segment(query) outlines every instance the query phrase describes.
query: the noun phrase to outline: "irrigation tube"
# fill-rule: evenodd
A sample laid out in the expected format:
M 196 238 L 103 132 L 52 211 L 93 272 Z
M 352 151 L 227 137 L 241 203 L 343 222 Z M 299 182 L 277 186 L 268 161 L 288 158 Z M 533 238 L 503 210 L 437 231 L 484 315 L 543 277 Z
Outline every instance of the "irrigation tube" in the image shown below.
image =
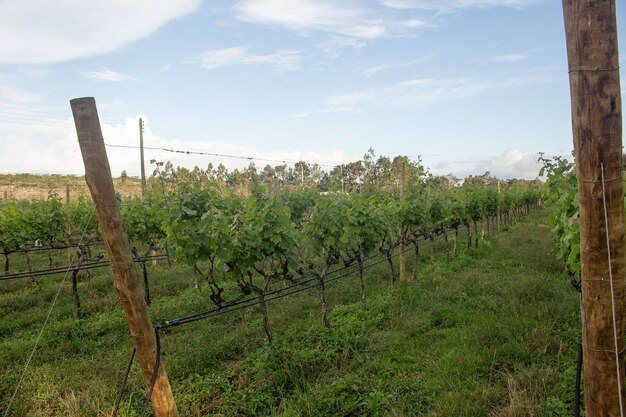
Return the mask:
M 264 302 L 269 302 L 317 287 L 321 285 L 319 282 L 303 287 L 301 286 L 317 279 L 314 277 L 289 286 L 268 292 L 266 296 L 269 294 L 274 295 L 261 301 L 259 296 L 235 302 L 225 307 L 218 306 L 213 308 L 196 312 L 180 318 L 162 322 L 154 326 L 157 343 L 157 356 L 155 362 L 154 371 L 148 394 L 145 400 L 141 416 L 144 416 L 151 398 L 160 364 L 160 338 L 159 331 L 165 328 L 177 326 L 197 321 L 242 309 L 249 308 Z M 334 277 L 325 279 L 324 284 L 333 282 L 346 277 L 355 273 L 358 268 L 357 263 L 352 263 L 328 273 L 327 276 L 348 269 L 352 269 L 344 273 Z M 134 348 L 133 350 L 123 379 L 112 417 L 117 417 L 119 406 L 130 371 L 135 352 Z M 388 261 L 386 257 L 364 266 L 364 270 Z M 407 251 L 413 246 L 409 244 L 405 247 L 404 251 L 392 254 L 392 259 Z M 365 260 L 369 260 L 377 257 L 381 257 L 385 254 L 380 252 L 376 254 L 368 256 Z M 432 239 L 438 241 L 443 238 L 440 236 L 436 239 Z
M 145 400 L 141 416 L 144 416 L 151 398 L 160 364 L 160 336 L 159 331 L 164 328 L 176 326 L 197 321 L 211 317 L 242 309 L 249 308 L 264 302 L 268 302 L 289 296 L 313 288 L 318 287 L 321 283 L 317 283 L 283 292 L 287 289 L 302 285 L 301 283 L 273 291 L 274 296 L 260 300 L 259 296 L 249 299 L 243 300 L 238 303 L 222 308 L 217 307 L 210 310 L 205 310 L 206 314 L 198 313 L 181 318 L 163 322 L 154 326 L 157 343 L 157 352 L 155 362 L 154 370 L 148 394 Z M 116 417 L 130 371 L 135 352 L 135 349 L 133 349 L 124 377 L 120 386 L 120 390 L 112 417 Z M 333 282 L 351 275 L 357 272 L 355 268 L 358 264 L 354 263 L 340 270 L 353 269 L 337 276 L 325 280 L 325 284 Z M 387 257 L 364 266 L 364 270 L 385 262 L 387 262 Z M 409 250 L 410 246 L 407 246 L 404 251 L 393 254 L 392 257 L 394 258 Z M 383 255 L 383 253 L 368 257 L 370 258 Z

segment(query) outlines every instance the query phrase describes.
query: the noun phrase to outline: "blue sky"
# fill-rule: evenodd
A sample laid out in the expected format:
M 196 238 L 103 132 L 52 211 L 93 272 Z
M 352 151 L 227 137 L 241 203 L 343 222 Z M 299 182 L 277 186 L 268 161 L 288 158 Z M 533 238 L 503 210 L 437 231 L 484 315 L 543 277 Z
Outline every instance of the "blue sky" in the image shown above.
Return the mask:
M 556 0 L 241 0 L 237 1 L 165 0 L 112 1 L 96 3 L 77 0 L 5 0 L 0 3 L 0 38 L 8 40 L 0 45 L 0 172 L 84 173 L 69 109 L 70 98 L 96 96 L 107 144 L 138 145 L 138 116 L 146 121 L 145 145 L 253 157 L 260 168 L 267 159 L 316 162 L 327 166 L 359 159 L 371 146 L 378 155 L 419 155 L 434 174 L 453 174 L 460 177 L 489 171 L 496 176 L 534 178 L 538 169 L 534 161 L 537 152 L 566 156 L 572 148 L 568 76 L 561 2 Z M 202 156 L 192 157 L 147 150 L 146 159 L 171 160 L 177 165 L 206 167 L 209 162 L 237 169 L 249 162 L 239 159 Z M 108 148 L 113 174 L 139 172 L 138 152 L 131 149 Z M 618 26 L 625 16 L 622 4 L 618 2 Z

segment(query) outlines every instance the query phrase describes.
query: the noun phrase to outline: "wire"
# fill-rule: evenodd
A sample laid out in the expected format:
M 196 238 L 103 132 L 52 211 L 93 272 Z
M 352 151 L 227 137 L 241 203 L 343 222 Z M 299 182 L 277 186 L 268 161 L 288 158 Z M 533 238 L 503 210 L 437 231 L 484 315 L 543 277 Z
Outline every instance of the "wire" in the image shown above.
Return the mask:
M 14 120 L 10 120 L 0 119 L 0 123 L 16 124 L 20 125 L 33 126 L 48 126 L 46 127 L 58 126 L 58 123 L 47 123 L 31 122 Z
M 231 312 L 252 307 L 259 304 L 276 300 L 314 288 L 322 285 L 319 281 L 314 284 L 289 291 L 284 293 L 285 290 L 299 286 L 317 278 L 312 278 L 307 281 L 301 282 L 284 288 L 271 291 L 265 294 L 263 300 L 259 296 L 249 299 L 243 300 L 225 307 L 218 307 L 185 316 L 183 318 L 162 322 L 154 326 L 157 346 L 157 350 L 154 369 L 149 390 L 149 394 L 144 403 L 144 407 L 142 413 L 142 417 L 144 416 L 155 385 L 160 363 L 160 351 L 161 351 L 159 330 L 165 328 L 171 327 L 193 322 Z M 124 376 L 118 396 L 115 409 L 112 417 L 116 417 L 118 408 L 129 373 L 130 367 L 134 356 L 135 350 L 133 349 L 127 370 Z M 351 275 L 357 271 L 352 270 L 331 278 L 325 278 L 323 284 L 330 283 Z M 376 261 L 364 266 L 363 270 L 367 269 L 387 261 L 386 255 L 383 259 Z M 356 267 L 356 263 L 351 264 L 328 273 L 326 277 L 330 274 L 346 269 Z M 404 251 L 399 251 L 390 257 L 394 258 L 408 251 L 412 245 L 406 245 Z M 382 257 L 385 253 L 379 253 L 365 258 L 367 260 L 377 257 Z M 430 242 L 441 239 L 441 235 Z M 271 294 L 278 294 L 272 297 L 266 297 Z
M 582 296 L 582 287 L 579 287 L 578 296 L 579 294 L 579 304 L 581 323 L 581 334 L 580 338 L 579 351 L 577 360 L 576 375 L 575 379 L 574 402 L 574 417 L 580 417 L 580 409 L 581 403 L 580 399 L 581 389 L 581 382 L 583 359 L 583 339 L 582 341 L 584 326 L 583 301 Z
M 33 246 L 33 244 L 29 244 L 27 243 L 19 249 L 9 252 L 9 254 L 26 253 L 26 252 L 31 253 L 43 251 L 58 250 L 62 250 L 71 248 L 75 248 L 77 244 L 73 243 L 63 246 L 45 246 L 47 247 L 39 246 Z M 93 246 L 105 243 L 104 241 L 99 239 L 93 238 L 93 240 L 89 240 L 86 244 Z M 76 236 L 71 236 L 73 240 Z
M 23 249 L 20 249 L 10 252 L 10 254 L 13 254 L 29 252 L 30 253 L 42 251 L 57 250 L 63 250 L 72 248 L 76 248 L 78 246 L 75 244 L 69 244 L 71 245 L 61 246 L 37 247 L 30 246 Z M 97 239 L 99 240 L 93 240 L 88 243 L 90 246 L 94 246 L 104 244 L 103 240 Z
M 210 156 L 231 158 L 254 161 L 252 160 L 267 162 L 284 163 L 295 164 L 300 163 L 305 161 L 281 160 L 256 157 L 215 153 L 199 151 L 184 150 L 160 147 L 148 147 L 144 146 L 143 150 L 156 150 L 180 154 Z M 117 148 L 140 149 L 140 146 L 128 145 L 112 144 L 104 143 L 108 147 Z M 315 165 L 322 167 L 328 167 L 333 168 L 340 165 L 332 165 L 315 163 Z
M 219 315 L 224 313 L 252 307 L 259 304 L 268 302 L 279 299 L 322 285 L 318 282 L 312 285 L 268 298 L 265 297 L 262 299 L 258 296 L 248 301 L 254 301 L 244 305 L 240 305 L 235 308 L 227 308 L 216 311 L 212 314 L 186 321 L 176 320 L 166 325 L 154 325 L 157 345 L 155 365 L 152 377 L 148 396 L 145 401 L 143 410 L 141 416 L 144 417 L 148 405 L 155 385 L 160 363 L 160 344 L 159 329 L 189 323 L 210 317 Z M 324 283 L 331 283 L 352 274 L 357 271 L 350 271 L 346 273 L 330 279 L 325 279 Z M 386 258 L 368 265 L 363 268 L 364 270 L 386 261 Z M 400 254 L 391 255 L 394 257 Z
M 150 403 L 151 403 L 151 399 L 156 382 L 157 376 L 158 376 L 161 358 L 161 349 L 159 329 L 158 327 L 154 327 L 156 342 L 155 364 L 154 367 L 149 390 L 148 394 L 145 399 L 141 417 L 144 417 Z
M 167 328 L 193 322 L 215 316 L 245 308 L 248 308 L 263 303 L 286 297 L 319 286 L 319 282 L 302 287 L 302 283 L 279 289 L 264 294 L 263 300 L 258 296 L 244 300 L 238 302 L 221 308 L 218 307 L 185 316 L 181 318 L 163 322 L 155 326 L 161 328 Z M 356 272 L 355 269 L 334 277 L 325 279 L 324 283 L 330 283 L 346 277 Z M 371 263 L 364 266 L 364 270 L 372 267 L 387 261 L 386 256 L 385 258 Z M 349 268 L 354 268 L 358 264 L 352 263 Z M 409 250 L 410 246 L 407 246 L 403 253 Z M 391 256 L 393 257 L 399 256 L 399 252 Z M 266 297 L 271 294 L 275 296 Z M 292 289 L 299 286 L 301 288 Z
M 615 357 L 617 377 L 620 408 L 620 413 L 621 417 L 624 417 L 624 405 L 622 393 L 622 379 L 619 354 L 620 356 L 618 341 L 617 320 L 616 315 L 614 287 L 612 268 L 611 250 L 609 234 L 608 214 L 606 200 L 606 194 L 604 178 L 604 167 L 603 162 L 600 163 L 602 180 L 603 201 L 606 237 L 608 261 L 609 276 L 610 280 L 611 302 L 613 325 L 615 352 Z
M 246 302 L 256 299 L 255 297 L 251 298 L 248 298 L 233 302 L 225 306 L 218 306 L 187 315 L 177 320 L 182 320 L 191 319 L 197 316 L 220 310 L 247 303 Z M 299 287 L 315 280 L 318 278 L 314 277 L 299 281 L 291 285 L 266 292 L 265 296 L 283 292 L 292 288 Z M 354 262 L 337 269 L 330 271 L 326 274 L 326 282 L 329 278 L 328 277 L 344 270 L 354 267 L 357 264 Z M 381 253 L 376 253 L 363 259 L 366 261 L 381 256 Z M 410 245 L 406 246 L 410 248 Z
M 112 417 L 116 417 L 118 412 L 121 401 L 131 369 L 134 358 L 135 357 L 136 349 L 134 346 L 129 360 L 127 366 L 119 391 L 118 397 L 117 397 Z
M 174 326 L 185 323 L 194 321 L 198 318 L 213 316 L 215 312 L 227 310 L 232 312 L 233 308 L 257 299 L 257 297 L 248 298 L 231 303 L 225 306 L 218 306 L 192 313 L 177 319 L 162 322 L 159 326 L 162 328 Z M 265 296 L 276 294 L 304 285 L 316 280 L 317 278 L 313 277 L 288 286 L 267 292 Z M 356 261 L 350 264 L 327 273 L 326 277 L 356 266 Z M 384 256 L 379 252 L 364 258 L 365 262 L 377 257 Z M 444 238 L 442 234 L 431 240 L 439 242 Z M 412 244 L 407 244 L 403 253 L 407 252 L 411 248 Z M 422 237 L 417 241 L 431 242 L 430 239 Z M 326 278 L 324 282 L 332 282 L 335 278 Z M 305 289 L 319 286 L 316 284 Z M 385 262 L 386 258 L 376 263 Z M 393 257 L 400 256 L 398 253 L 393 255 Z M 340 278 L 346 276 L 341 274 Z M 354 272 L 350 271 L 348 275 Z
M 110 265 L 109 261 L 103 260 L 95 262 L 81 264 L 80 266 L 76 265 L 71 265 L 55 268 L 32 271 L 27 271 L 16 273 L 0 275 L 0 281 L 4 281 L 18 279 L 22 279 L 37 276 L 42 276 L 55 275 L 59 273 L 65 272 L 68 267 L 71 271 L 80 270 L 87 270 L 100 268 L 109 266 Z M 158 260 L 167 259 L 167 255 L 163 254 L 159 255 L 152 255 L 133 259 L 136 264 L 153 260 Z
M 59 296 L 64 283 L 69 275 L 71 269 L 69 266 L 62 280 L 59 285 L 43 324 L 36 338 L 35 344 L 27 360 L 17 385 L 8 404 L 3 417 L 7 417 L 13 402 L 21 386 L 28 368 L 35 353 L 42 335 L 46 327 Z M 84 234 L 91 219 L 90 217 L 85 223 L 83 234 Z M 75 253 L 71 261 L 73 262 L 76 256 Z
M 52 115 L 62 117 L 69 117 L 69 115 L 62 115 L 57 113 L 53 113 L 49 112 L 22 108 L 10 106 L 2 105 L 0 105 L 0 109 L 6 109 L 14 111 L 19 111 L 29 113 L 34 113 Z

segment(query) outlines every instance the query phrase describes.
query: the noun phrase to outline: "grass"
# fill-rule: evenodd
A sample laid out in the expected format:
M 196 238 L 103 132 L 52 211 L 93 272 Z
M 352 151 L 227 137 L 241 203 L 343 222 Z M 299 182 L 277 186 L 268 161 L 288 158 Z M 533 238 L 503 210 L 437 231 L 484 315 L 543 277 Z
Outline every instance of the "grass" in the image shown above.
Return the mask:
M 327 298 L 331 304 L 331 330 L 322 327 L 316 290 L 279 300 L 269 306 L 275 341 L 270 347 L 265 339 L 260 316 L 254 308 L 170 329 L 162 336 L 163 355 L 181 416 L 565 416 L 573 414 L 573 385 L 579 333 L 578 300 L 553 256 L 545 212 L 539 212 L 524 221 L 446 263 L 440 250 L 433 266 L 423 257 L 417 282 L 399 283 L 395 291 L 390 289 L 388 269 L 383 264 L 367 272 L 368 310 L 361 309 L 356 275 L 329 285 Z M 76 320 L 69 284 L 65 286 L 12 410 L 10 416 L 109 416 L 131 347 L 125 322 L 108 275 L 102 270 L 78 283 L 87 317 Z M 0 389 L 0 405 L 5 408 L 60 278 L 38 278 L 35 286 L 28 281 L 0 286 Z M 150 308 L 153 320 L 170 319 L 209 305 L 207 292 L 198 293 L 187 267 L 150 268 L 152 291 L 156 296 Z M 145 388 L 135 362 L 121 409 L 122 416 L 139 416 Z

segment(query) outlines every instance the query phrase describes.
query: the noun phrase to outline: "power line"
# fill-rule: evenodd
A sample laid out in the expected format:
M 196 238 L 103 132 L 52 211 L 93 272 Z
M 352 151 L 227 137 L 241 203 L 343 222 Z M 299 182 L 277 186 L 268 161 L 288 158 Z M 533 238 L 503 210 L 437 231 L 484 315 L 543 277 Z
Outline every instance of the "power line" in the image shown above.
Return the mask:
M 69 117 L 69 114 L 65 114 L 61 115 L 61 114 L 44 111 L 28 109 L 16 107 L 12 106 L 0 105 L 0 109 L 6 109 L 14 111 L 19 111 L 29 113 L 35 113 L 52 115 L 61 117 L 65 118 Z
M 253 156 L 246 156 L 215 153 L 200 151 L 188 150 L 160 147 L 150 147 L 144 146 L 144 149 L 163 151 L 171 153 L 191 155 L 211 156 L 218 157 L 231 158 L 254 161 L 254 160 L 268 162 L 296 164 L 306 161 L 297 161 L 284 159 L 284 160 L 264 158 Z M 128 145 L 112 144 L 105 143 L 106 147 L 116 148 L 139 149 L 141 148 L 138 146 Z M 339 165 L 320 164 L 316 162 L 314 165 L 333 168 Z
M 0 117 L 8 118 L 12 119 L 32 121 L 39 121 L 64 122 L 70 119 L 55 118 L 47 117 L 41 117 L 28 114 L 19 113 L 0 110 Z
M 4 123 L 21 125 L 30 126 L 42 126 L 53 127 L 58 126 L 58 123 L 41 123 L 33 121 L 10 120 L 1 119 L 0 118 L 0 123 Z

